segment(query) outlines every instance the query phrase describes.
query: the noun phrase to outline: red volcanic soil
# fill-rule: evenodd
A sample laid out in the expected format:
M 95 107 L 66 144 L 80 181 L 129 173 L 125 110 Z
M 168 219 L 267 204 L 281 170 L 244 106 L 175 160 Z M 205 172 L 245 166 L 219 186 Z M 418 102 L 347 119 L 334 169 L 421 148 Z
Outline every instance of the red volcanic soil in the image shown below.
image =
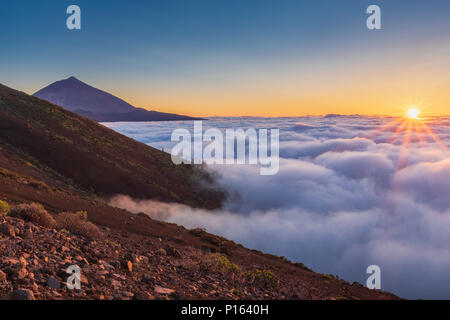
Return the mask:
M 357 283 L 352 284 L 331 275 L 318 274 L 301 264 L 246 248 L 233 242 L 198 229 L 188 230 L 183 227 L 154 220 L 143 214 L 135 214 L 107 205 L 102 199 L 119 193 L 139 198 L 182 203 L 193 206 L 213 209 L 219 207 L 224 196 L 222 192 L 199 186 L 212 185 L 212 178 L 199 168 L 172 165 L 168 155 L 117 133 L 94 122 L 51 104 L 0 85 L 0 200 L 8 202 L 10 209 L 19 204 L 35 202 L 42 205 L 58 223 L 44 226 L 37 220 L 16 216 L 10 211 L 8 216 L 0 216 L 0 298 L 49 299 L 399 299 L 394 295 L 386 292 L 370 290 Z M 72 226 L 61 225 L 62 212 L 86 211 L 87 217 L 79 218 L 99 231 L 94 236 Z M 68 290 L 64 284 L 67 278 L 64 269 L 71 264 L 79 265 L 83 274 L 81 290 Z

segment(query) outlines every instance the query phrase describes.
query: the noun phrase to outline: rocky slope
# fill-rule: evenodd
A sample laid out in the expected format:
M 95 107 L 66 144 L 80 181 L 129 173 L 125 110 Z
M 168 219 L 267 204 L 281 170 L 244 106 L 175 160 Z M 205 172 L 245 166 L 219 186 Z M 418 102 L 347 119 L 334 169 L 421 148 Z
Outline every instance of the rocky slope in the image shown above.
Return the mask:
M 5 159 L 0 157 L 0 201 L 7 201 L 10 208 L 23 203 L 37 202 L 43 205 L 56 220 L 64 212 L 86 211 L 89 222 L 95 223 L 100 231 L 100 236 L 94 238 L 81 234 L 75 234 L 58 226 L 43 227 L 36 223 L 9 216 L 0 216 L 0 299 L 18 298 L 53 299 L 253 299 L 397 299 L 393 294 L 369 290 L 359 284 L 351 284 L 330 275 L 317 274 L 298 263 L 292 263 L 282 258 L 247 249 L 238 244 L 200 230 L 188 230 L 177 225 L 156 221 L 143 214 L 135 214 L 108 206 L 105 202 L 77 189 L 72 190 L 62 182 L 58 187 L 52 187 L 28 175 L 22 175 L 4 168 Z M 82 290 L 68 290 L 64 283 L 68 276 L 64 271 L 67 265 L 77 264 L 82 269 Z M 39 168 L 29 167 L 21 169 L 37 178 L 41 173 Z M 11 157 L 8 167 L 13 171 L 22 164 Z
M 329 275 L 316 274 L 300 264 L 294 264 L 282 259 L 251 251 L 233 243 L 199 230 L 181 230 L 179 237 L 168 238 L 130 234 L 103 227 L 99 238 L 94 239 L 73 234 L 67 231 L 41 227 L 35 224 L 11 217 L 0 217 L 0 298 L 7 299 L 194 299 L 396 299 L 392 294 L 369 290 L 358 284 L 351 284 Z M 69 276 L 65 271 L 72 264 L 81 268 L 81 288 L 69 290 L 65 284 Z M 204 244 L 199 247 L 186 243 L 182 233 L 188 233 Z

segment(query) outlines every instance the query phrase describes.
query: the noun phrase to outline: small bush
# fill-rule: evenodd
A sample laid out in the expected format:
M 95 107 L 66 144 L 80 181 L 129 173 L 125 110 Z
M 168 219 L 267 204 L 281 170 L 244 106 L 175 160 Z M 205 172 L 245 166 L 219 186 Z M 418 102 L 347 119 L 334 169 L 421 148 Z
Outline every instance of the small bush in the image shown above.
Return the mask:
M 226 256 L 216 253 L 215 254 L 211 254 L 201 261 L 200 266 L 201 270 L 206 270 L 220 272 L 224 274 L 240 274 L 240 267 L 235 264 L 229 260 Z
M 0 215 L 4 215 L 3 216 L 7 215 L 10 209 L 8 203 L 4 201 L 1 201 L 0 199 Z
M 68 212 L 64 212 L 59 214 L 56 218 L 58 228 L 62 230 L 66 230 L 74 234 L 91 238 L 99 238 L 102 234 L 98 227 L 86 219 L 87 213 L 85 212 L 80 212 L 74 213 Z
M 238 273 L 241 271 L 240 270 L 239 266 L 238 266 L 229 260 L 228 259 L 226 256 L 219 254 L 215 254 L 216 263 L 218 264 L 222 272 L 227 273 Z
M 41 204 L 35 203 L 31 203 L 29 204 L 21 204 L 14 207 L 10 210 L 9 215 L 13 217 L 19 218 L 29 222 L 35 223 L 41 226 L 50 228 L 55 226 L 56 222 L 54 218 L 49 214 Z
M 279 281 L 273 272 L 269 270 L 255 270 L 253 271 L 248 271 L 244 273 L 244 277 L 246 278 L 248 282 L 253 284 L 261 288 L 266 289 L 274 289 L 278 287 L 279 285 Z
M 78 211 L 77 213 L 83 216 L 83 218 L 87 220 L 88 219 L 88 215 L 87 211 Z

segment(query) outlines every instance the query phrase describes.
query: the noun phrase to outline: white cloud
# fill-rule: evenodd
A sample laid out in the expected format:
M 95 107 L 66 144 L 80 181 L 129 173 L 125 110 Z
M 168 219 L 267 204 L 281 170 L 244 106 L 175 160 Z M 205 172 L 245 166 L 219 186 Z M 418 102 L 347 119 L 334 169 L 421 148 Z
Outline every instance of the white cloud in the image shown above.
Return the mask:
M 275 176 L 259 176 L 259 168 L 250 166 L 216 166 L 211 168 L 221 174 L 220 182 L 232 194 L 221 211 L 196 210 L 182 205 L 137 201 L 124 197 L 115 198 L 112 203 L 135 212 L 143 211 L 156 218 L 190 227 L 201 227 L 239 242 L 249 247 L 285 256 L 295 261 L 299 261 L 319 272 L 336 274 L 348 280 L 365 283 L 367 265 L 380 264 L 382 272 L 382 288 L 409 298 L 450 298 L 450 245 L 450 154 L 429 135 L 414 136 L 407 148 L 403 147 L 404 135 L 394 136 L 395 128 L 376 130 L 392 118 L 348 117 L 315 117 L 264 119 L 254 118 L 227 119 L 219 118 L 208 121 L 206 127 L 231 128 L 280 128 L 280 171 Z M 165 139 L 174 128 L 192 128 L 190 122 L 164 123 L 154 126 L 130 124 L 117 125 L 115 129 L 143 141 L 170 149 L 170 143 Z M 449 119 L 437 119 L 437 124 L 428 123 L 442 143 L 450 143 Z

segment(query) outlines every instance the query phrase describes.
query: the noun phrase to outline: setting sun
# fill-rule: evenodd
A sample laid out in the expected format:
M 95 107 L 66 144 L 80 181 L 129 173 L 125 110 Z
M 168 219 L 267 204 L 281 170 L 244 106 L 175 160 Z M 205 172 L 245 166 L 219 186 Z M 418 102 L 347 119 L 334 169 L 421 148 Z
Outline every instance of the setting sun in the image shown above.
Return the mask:
M 407 113 L 407 116 L 410 118 L 415 119 L 419 119 L 420 111 L 419 109 L 415 108 L 410 108 Z

